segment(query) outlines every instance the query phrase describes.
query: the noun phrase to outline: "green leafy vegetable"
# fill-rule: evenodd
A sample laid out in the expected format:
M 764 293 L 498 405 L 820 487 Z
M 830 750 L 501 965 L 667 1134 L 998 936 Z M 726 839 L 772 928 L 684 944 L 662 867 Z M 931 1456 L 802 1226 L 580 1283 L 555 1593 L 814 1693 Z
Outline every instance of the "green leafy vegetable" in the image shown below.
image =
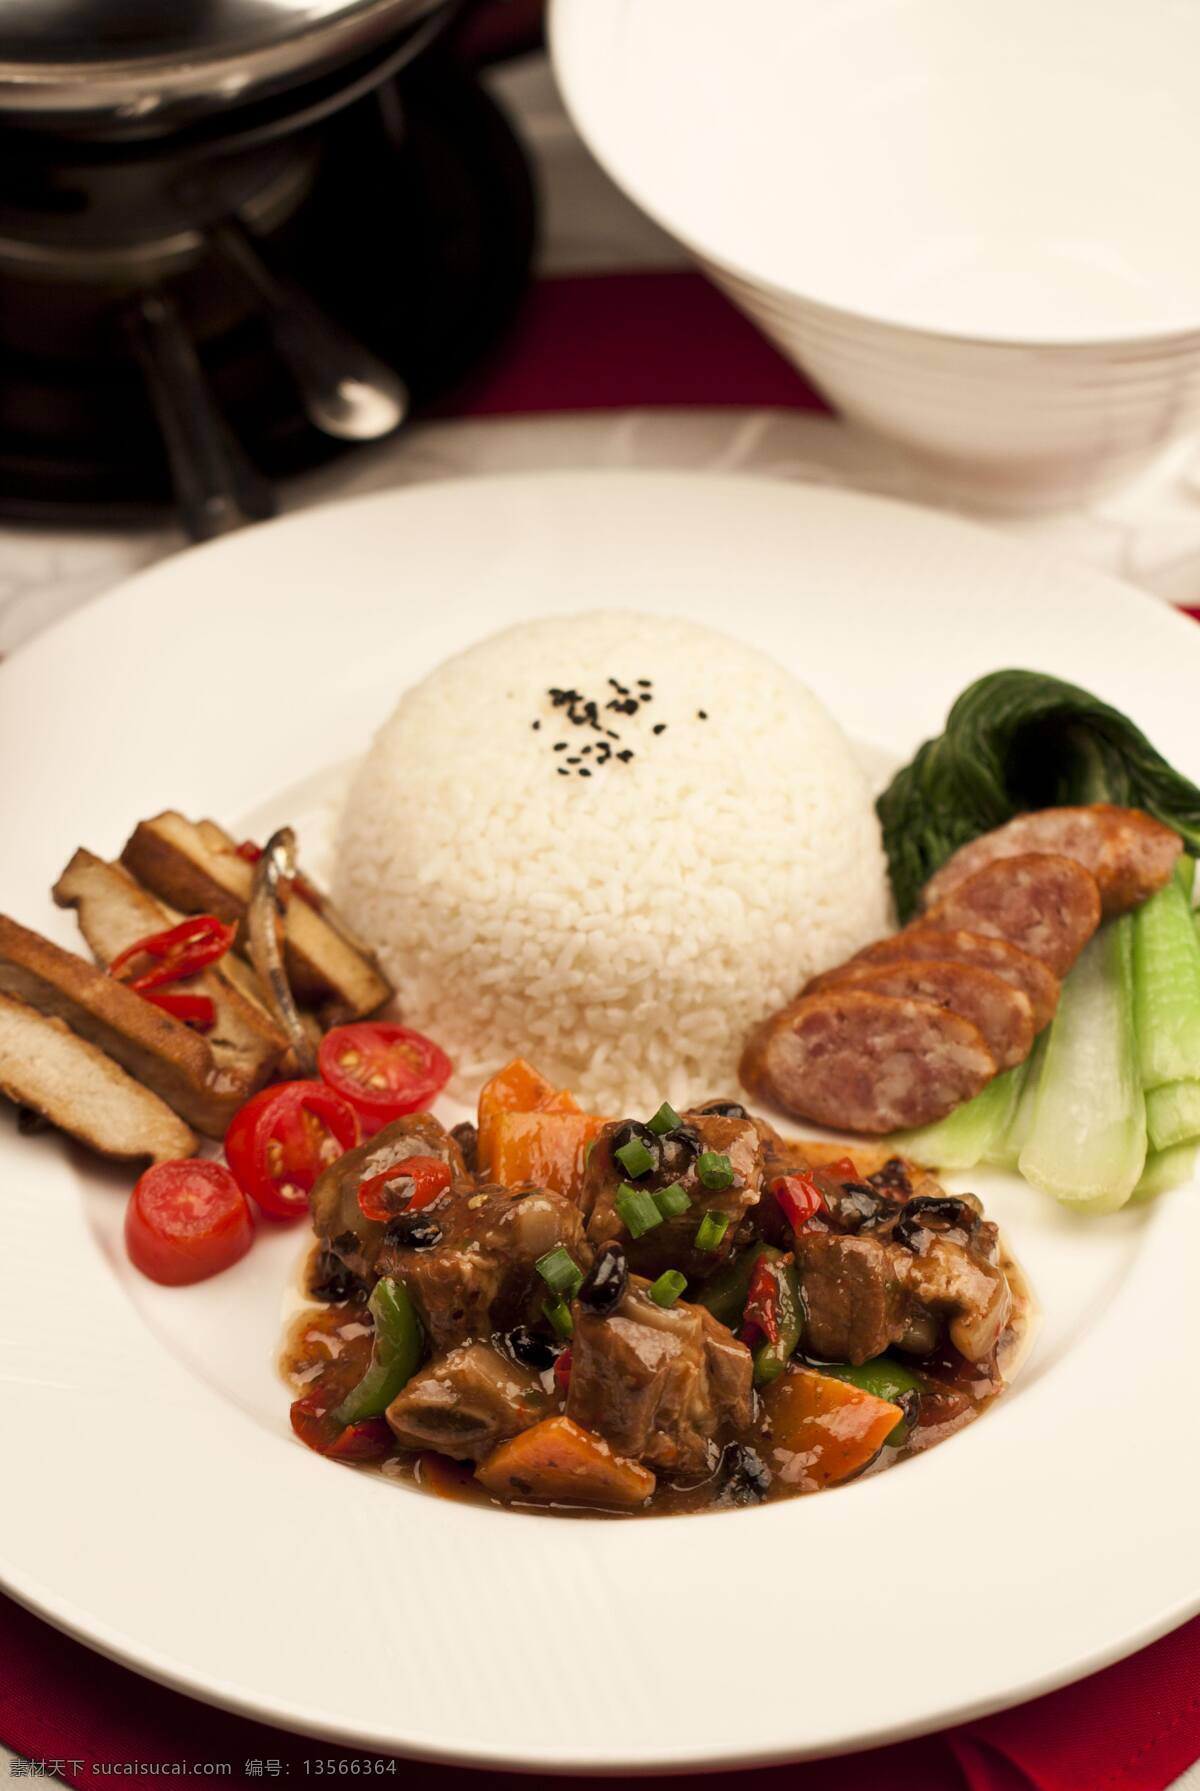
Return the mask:
M 1189 1182 L 1194 1172 L 1197 1147 L 1193 1139 L 1170 1148 L 1148 1154 L 1143 1172 L 1130 1198 L 1131 1204 L 1144 1202 L 1167 1190 Z
M 1111 1212 L 1128 1200 L 1143 1173 L 1147 1144 L 1145 1104 L 1139 1075 L 1133 1017 L 1132 916 L 1126 915 L 1106 923 L 1087 944 L 1065 982 L 1049 1034 L 1030 1133 L 1020 1153 L 1018 1167 L 1028 1182 L 1063 1201 L 1096 1212 Z
M 888 1148 L 896 1154 L 933 1168 L 962 1169 L 974 1167 L 996 1147 L 1011 1125 L 1025 1079 L 1026 1063 L 995 1077 L 975 1098 L 962 1104 L 946 1117 L 917 1129 L 893 1134 L 888 1141 Z
M 1200 1081 L 1183 1080 L 1165 1084 L 1146 1092 L 1146 1112 L 1148 1136 L 1151 1149 L 1158 1153 L 1165 1152 L 1180 1144 L 1200 1137 Z
M 877 800 L 893 891 L 902 923 L 916 912 L 924 884 L 956 849 L 1024 811 L 1048 806 L 1106 801 L 1145 809 L 1181 835 L 1191 855 L 1200 857 L 1200 790 L 1171 767 L 1130 720 L 1083 689 L 1041 673 L 1014 669 L 991 673 L 965 689 L 951 708 L 943 734 L 925 743 Z
M 1047 1028 L 1037 1039 L 1030 1057 L 1015 1073 L 1021 1078 L 1013 1108 L 1006 1125 L 990 1142 L 985 1149 L 982 1160 L 988 1164 L 1011 1170 L 1017 1170 L 1020 1154 L 1031 1132 L 1039 1094 L 1042 1070 L 1050 1032 Z
M 1178 879 L 1173 878 L 1142 905 L 1133 916 L 1135 1021 L 1143 1086 L 1148 1090 L 1200 1078 L 1200 947 L 1187 898 Z

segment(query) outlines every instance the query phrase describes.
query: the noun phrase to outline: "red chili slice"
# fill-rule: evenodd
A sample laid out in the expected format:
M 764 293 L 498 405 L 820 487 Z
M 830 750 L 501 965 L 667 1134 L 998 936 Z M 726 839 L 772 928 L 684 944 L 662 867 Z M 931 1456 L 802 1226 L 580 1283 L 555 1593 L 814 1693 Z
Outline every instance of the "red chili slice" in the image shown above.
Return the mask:
M 366 1218 L 385 1222 L 401 1213 L 418 1211 L 430 1204 L 449 1188 L 452 1179 L 449 1165 L 437 1157 L 413 1156 L 401 1160 L 390 1168 L 365 1180 L 359 1187 L 357 1198 L 360 1209 Z
M 819 1212 L 826 1210 L 823 1197 L 815 1181 L 807 1175 L 799 1174 L 779 1178 L 770 1184 L 770 1190 L 794 1231 L 799 1231 Z
M 122 951 L 109 965 L 109 973 L 140 994 L 186 978 L 216 962 L 228 951 L 234 940 L 236 929 L 210 914 L 202 914 L 187 919 L 170 928 L 147 936 Z M 137 960 L 144 957 L 151 961 L 136 974 L 129 974 Z
M 211 998 L 202 994 L 190 994 L 168 989 L 154 989 L 146 991 L 138 991 L 144 999 L 172 1017 L 202 1032 L 210 1031 L 215 1023 L 216 1015 L 215 1005 Z
M 840 1181 L 857 1181 L 859 1177 L 855 1163 L 848 1156 L 840 1159 L 828 1166 L 828 1172 Z
M 245 1254 L 253 1240 L 253 1222 L 247 1200 L 228 1169 L 217 1162 L 196 1159 L 160 1163 L 146 1170 L 135 1185 L 125 1213 L 125 1243 L 130 1260 L 146 1277 L 165 1285 L 184 1285 L 203 1280 L 230 1266 Z
M 572 1349 L 568 1347 L 560 1353 L 555 1362 L 553 1372 L 553 1378 L 560 1394 L 564 1400 L 568 1397 L 570 1379 L 572 1367 Z
M 264 1089 L 244 1105 L 233 1118 L 224 1140 L 228 1164 L 240 1188 L 273 1218 L 293 1218 L 308 1211 L 308 1195 L 320 1172 L 358 1142 L 358 1123 L 353 1109 L 333 1090 L 318 1081 L 295 1081 Z
M 771 1343 L 777 1342 L 779 1335 L 778 1312 L 780 1293 L 774 1261 L 764 1255 L 756 1262 L 749 1286 L 747 1301 L 744 1309 L 741 1341 L 749 1343 L 760 1333 Z
M 388 1022 L 366 1021 L 334 1028 L 322 1040 L 317 1057 L 322 1078 L 357 1110 L 367 1136 L 399 1117 L 427 1108 L 452 1074 L 450 1060 L 437 1044 L 416 1031 Z
M 309 1448 L 322 1455 L 343 1461 L 376 1462 L 383 1460 L 393 1451 L 394 1437 L 385 1418 L 374 1418 L 343 1427 L 333 1421 L 325 1396 L 318 1392 L 306 1394 L 294 1401 L 290 1409 L 290 1420 L 293 1431 Z

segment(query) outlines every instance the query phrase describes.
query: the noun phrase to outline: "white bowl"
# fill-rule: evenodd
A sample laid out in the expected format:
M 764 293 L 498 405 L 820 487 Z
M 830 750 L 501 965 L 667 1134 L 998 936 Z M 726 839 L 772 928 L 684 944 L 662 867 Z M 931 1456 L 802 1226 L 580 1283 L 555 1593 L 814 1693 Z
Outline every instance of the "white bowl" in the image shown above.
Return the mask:
M 1200 114 L 1200 8 L 1184 0 L 882 0 L 551 0 L 551 48 L 565 101 L 586 141 L 616 182 L 693 253 L 712 277 L 848 416 L 910 447 L 946 485 L 974 499 L 1004 504 L 1063 503 L 1124 479 L 1195 419 L 1200 403 Z

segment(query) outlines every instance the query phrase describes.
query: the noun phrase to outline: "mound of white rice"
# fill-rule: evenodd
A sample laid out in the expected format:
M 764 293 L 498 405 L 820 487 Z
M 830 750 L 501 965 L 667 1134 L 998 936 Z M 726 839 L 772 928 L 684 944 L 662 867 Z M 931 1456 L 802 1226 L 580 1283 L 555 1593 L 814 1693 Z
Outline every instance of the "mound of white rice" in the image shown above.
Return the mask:
M 736 1089 L 736 1067 L 746 1030 L 807 980 L 886 930 L 888 904 L 879 833 L 866 785 L 842 733 L 806 687 L 766 657 L 716 632 L 681 621 L 606 611 L 515 626 L 448 661 L 404 695 L 359 768 L 340 824 L 336 898 L 383 959 L 406 1022 L 435 1037 L 455 1059 L 460 1090 L 518 1054 L 602 1112 L 649 1115 L 665 1097 L 676 1105 Z

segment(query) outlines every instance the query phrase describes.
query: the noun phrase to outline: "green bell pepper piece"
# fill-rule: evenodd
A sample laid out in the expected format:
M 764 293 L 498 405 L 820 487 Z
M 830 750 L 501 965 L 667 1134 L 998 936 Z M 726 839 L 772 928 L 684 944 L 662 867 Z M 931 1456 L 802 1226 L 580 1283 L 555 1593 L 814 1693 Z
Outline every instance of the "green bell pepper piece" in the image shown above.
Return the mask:
M 334 1410 L 333 1419 L 343 1427 L 379 1416 L 409 1381 L 421 1361 L 424 1350 L 424 1335 L 413 1304 L 403 1284 L 391 1278 L 383 1278 L 377 1282 L 368 1302 L 375 1326 L 371 1363 L 363 1377 Z
M 880 1356 L 860 1365 L 836 1364 L 821 1364 L 818 1372 L 841 1380 L 881 1399 L 904 1406 L 904 1397 L 922 1393 L 923 1382 L 907 1368 L 888 1356 Z M 885 1439 L 885 1447 L 899 1447 L 906 1441 L 912 1426 L 907 1416 L 897 1423 Z

